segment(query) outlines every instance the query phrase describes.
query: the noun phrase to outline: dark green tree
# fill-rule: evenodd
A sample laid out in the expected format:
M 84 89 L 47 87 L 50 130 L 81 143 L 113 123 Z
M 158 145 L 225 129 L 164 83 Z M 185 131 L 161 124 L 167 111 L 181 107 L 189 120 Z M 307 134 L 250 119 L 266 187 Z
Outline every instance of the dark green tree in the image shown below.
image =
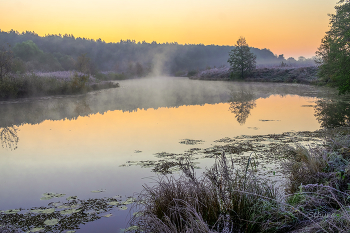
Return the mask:
M 44 52 L 40 49 L 38 47 L 32 40 L 29 40 L 21 43 L 17 43 L 13 48 L 14 55 L 19 58 L 26 62 L 28 61 L 37 60 L 41 58 L 43 56 Z
M 248 74 L 253 71 L 256 67 L 256 55 L 255 55 L 251 52 L 249 47 L 244 37 L 240 37 L 237 42 L 237 43 L 233 49 L 229 52 L 229 56 L 228 63 L 230 64 L 232 73 L 237 76 L 241 78 L 245 78 L 247 74 Z
M 8 73 L 10 72 L 12 67 L 13 55 L 9 45 L 7 50 L 5 46 L 2 46 L 0 49 L 0 81 L 2 81 L 3 77 Z
M 316 62 L 319 63 L 319 75 L 323 81 L 338 88 L 340 95 L 350 91 L 350 0 L 340 0 L 335 7 L 336 14 L 330 14 L 330 29 L 322 40 L 321 45 L 316 53 L 317 54 L 317 58 Z

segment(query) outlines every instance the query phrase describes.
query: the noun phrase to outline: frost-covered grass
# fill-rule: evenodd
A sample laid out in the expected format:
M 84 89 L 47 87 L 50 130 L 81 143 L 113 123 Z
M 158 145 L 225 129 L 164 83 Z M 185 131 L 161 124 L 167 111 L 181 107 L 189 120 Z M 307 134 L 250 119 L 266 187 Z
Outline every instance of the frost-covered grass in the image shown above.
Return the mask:
M 350 218 L 350 128 L 340 128 L 324 131 L 326 144 L 315 149 L 310 149 L 299 145 L 293 148 L 286 146 L 287 160 L 284 165 L 287 179 L 286 190 L 278 189 L 273 183 L 258 176 L 250 158 L 243 167 L 237 169 L 232 161 L 226 158 L 224 153 L 217 157 L 215 164 L 200 177 L 196 177 L 190 163 L 182 163 L 182 176 L 178 177 L 161 175 L 154 186 L 145 186 L 135 207 L 140 212 L 132 218 L 130 231 L 137 232 L 251 232 L 349 232 Z
M 109 82 L 101 82 L 92 76 L 77 72 L 63 71 L 59 72 L 52 72 L 48 73 L 36 72 L 21 74 L 12 74 L 4 77 L 0 82 L 0 99 L 16 98 L 21 97 L 41 96 L 54 95 L 76 94 L 85 93 L 92 90 L 97 90 L 101 89 L 118 87 L 120 85 Z

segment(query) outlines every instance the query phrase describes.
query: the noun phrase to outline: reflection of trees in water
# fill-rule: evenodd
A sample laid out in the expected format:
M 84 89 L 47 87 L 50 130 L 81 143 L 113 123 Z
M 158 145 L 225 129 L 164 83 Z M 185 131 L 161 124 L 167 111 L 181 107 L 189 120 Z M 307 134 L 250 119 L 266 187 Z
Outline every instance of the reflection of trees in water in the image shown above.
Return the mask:
M 317 100 L 315 108 L 314 106 L 315 111 L 315 115 L 322 127 L 331 128 L 329 127 L 345 126 L 349 126 L 350 124 L 350 104 L 348 101 L 336 100 L 327 100 L 321 99 L 323 100 Z
M 92 111 L 90 108 L 89 104 L 87 102 L 86 98 L 79 100 L 76 104 L 74 111 L 74 115 L 77 116 L 84 116 L 88 115 L 93 112 Z
M 250 112 L 256 105 L 253 93 L 243 90 L 240 92 L 233 92 L 231 93 L 231 97 L 229 101 L 230 102 L 230 106 L 229 110 L 236 115 L 235 116 L 235 117 L 239 123 L 241 125 L 245 124 L 246 120 L 250 114 Z
M 12 126 L 8 127 L 0 128 L 0 138 L 3 149 L 4 148 L 8 149 L 13 150 L 17 149 L 17 145 L 19 140 L 19 138 L 17 134 L 18 128 L 15 126 Z

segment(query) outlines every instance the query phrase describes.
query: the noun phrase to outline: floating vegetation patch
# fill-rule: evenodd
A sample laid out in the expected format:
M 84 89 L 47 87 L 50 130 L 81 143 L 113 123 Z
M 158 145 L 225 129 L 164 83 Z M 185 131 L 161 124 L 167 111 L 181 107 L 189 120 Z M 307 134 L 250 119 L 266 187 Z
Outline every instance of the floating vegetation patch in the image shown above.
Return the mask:
M 40 214 L 38 213 L 45 214 L 50 214 L 54 212 L 55 212 L 55 208 L 51 208 L 47 209 L 35 209 L 30 211 L 33 213 Z
M 120 166 L 139 166 L 145 168 L 152 168 L 152 171 L 163 174 L 169 174 L 181 170 L 182 163 L 186 159 L 195 168 L 200 168 L 195 160 L 206 158 L 214 158 L 224 152 L 228 155 L 231 155 L 233 159 L 238 165 L 243 163 L 251 153 L 255 153 L 257 164 L 269 174 L 276 175 L 276 171 L 270 169 L 275 169 L 278 160 L 286 158 L 288 155 L 288 150 L 296 143 L 301 143 L 315 145 L 322 143 L 323 141 L 321 138 L 323 131 L 308 132 L 310 131 L 304 131 L 300 132 L 287 132 L 280 134 L 256 135 L 242 135 L 230 138 L 231 137 L 225 137 L 214 141 L 214 143 L 220 143 L 211 147 L 202 149 L 200 148 L 194 148 L 179 154 L 164 152 L 156 153 L 154 156 L 160 160 L 134 161 L 129 161 Z M 266 164 L 272 165 L 267 167 Z
M 20 209 L 9 209 L 11 210 L 1 211 L 5 214 L 15 214 L 21 211 Z
M 49 220 L 45 220 L 44 223 L 46 225 L 50 226 L 58 224 L 59 220 L 57 219 L 47 219 Z
M 70 200 L 76 200 L 77 198 L 77 196 L 70 196 L 65 199 L 67 200 L 69 201 Z
M 36 207 L 29 209 L 18 209 L 4 210 L 0 211 L 0 232 L 2 228 L 8 230 L 7 232 L 51 232 L 56 233 L 61 232 L 72 233 L 79 229 L 80 225 L 100 219 L 103 217 L 109 218 L 114 215 L 111 213 L 106 213 L 115 210 L 125 210 L 129 208 L 126 206 L 133 203 L 137 200 L 130 196 L 123 201 L 121 196 L 118 195 L 114 197 L 94 198 L 86 200 L 81 200 L 76 196 L 68 197 L 65 202 L 51 202 L 45 207 Z M 57 198 L 65 195 L 58 195 L 51 193 L 45 193 L 45 197 L 53 196 Z
M 201 144 L 205 141 L 201 140 L 186 139 L 184 139 L 179 142 L 180 144 L 191 145 Z
M 260 128 L 256 127 L 246 127 L 249 129 L 258 130 Z
M 128 207 L 126 206 L 119 206 L 118 208 L 121 210 L 127 210 Z
M 139 150 L 135 150 L 134 153 L 141 153 L 143 151 Z
M 90 192 L 95 193 L 99 193 L 107 191 L 105 189 L 101 189 L 99 190 L 93 190 Z
M 41 200 L 49 200 L 55 198 L 59 198 L 65 196 L 65 194 L 53 193 L 44 193 L 40 199 Z

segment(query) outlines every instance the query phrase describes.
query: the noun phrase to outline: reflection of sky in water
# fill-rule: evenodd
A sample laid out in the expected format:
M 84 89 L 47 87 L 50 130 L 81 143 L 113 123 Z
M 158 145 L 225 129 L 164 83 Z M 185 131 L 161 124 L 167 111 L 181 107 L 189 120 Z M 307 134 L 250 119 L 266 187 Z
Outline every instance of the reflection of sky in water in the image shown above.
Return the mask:
M 155 176 L 149 169 L 141 168 L 137 166 L 127 167 L 118 167 L 128 161 L 155 160 L 154 154 L 161 151 L 176 153 L 181 153 L 193 147 L 207 148 L 216 140 L 225 137 L 232 137 L 243 134 L 250 135 L 280 133 L 292 130 L 296 131 L 315 130 L 319 128 L 319 124 L 315 118 L 313 107 L 301 107 L 317 99 L 313 97 L 302 97 L 295 95 L 287 95 L 283 97 L 275 94 L 268 97 L 255 99 L 256 106 L 252 108 L 244 124 L 240 124 L 231 112 L 229 103 L 219 103 L 173 107 L 160 107 L 156 109 L 151 108 L 128 112 L 120 110 L 106 111 L 102 114 L 98 113 L 87 116 L 80 116 L 72 120 L 45 120 L 39 124 L 24 124 L 18 127 L 18 148 L 14 150 L 0 148 L 1 159 L 0 168 L 0 181 L 2 188 L 0 195 L 0 209 L 25 208 L 44 206 L 47 202 L 39 200 L 42 194 L 46 192 L 64 193 L 68 195 L 76 195 L 83 200 L 90 197 L 122 195 L 127 196 L 141 190 L 143 183 L 147 182 L 144 177 Z M 92 232 L 103 225 L 112 231 L 124 226 L 127 212 L 117 211 L 114 217 L 87 224 L 82 232 Z M 205 143 L 194 145 L 187 145 L 178 143 L 183 139 L 200 139 Z M 108 190 L 100 194 L 94 194 L 89 191 L 102 188 Z M 202 161 L 202 167 L 209 166 L 207 161 Z M 94 108 L 99 105 L 90 104 L 90 110 Z M 141 150 L 140 154 L 134 151 Z

